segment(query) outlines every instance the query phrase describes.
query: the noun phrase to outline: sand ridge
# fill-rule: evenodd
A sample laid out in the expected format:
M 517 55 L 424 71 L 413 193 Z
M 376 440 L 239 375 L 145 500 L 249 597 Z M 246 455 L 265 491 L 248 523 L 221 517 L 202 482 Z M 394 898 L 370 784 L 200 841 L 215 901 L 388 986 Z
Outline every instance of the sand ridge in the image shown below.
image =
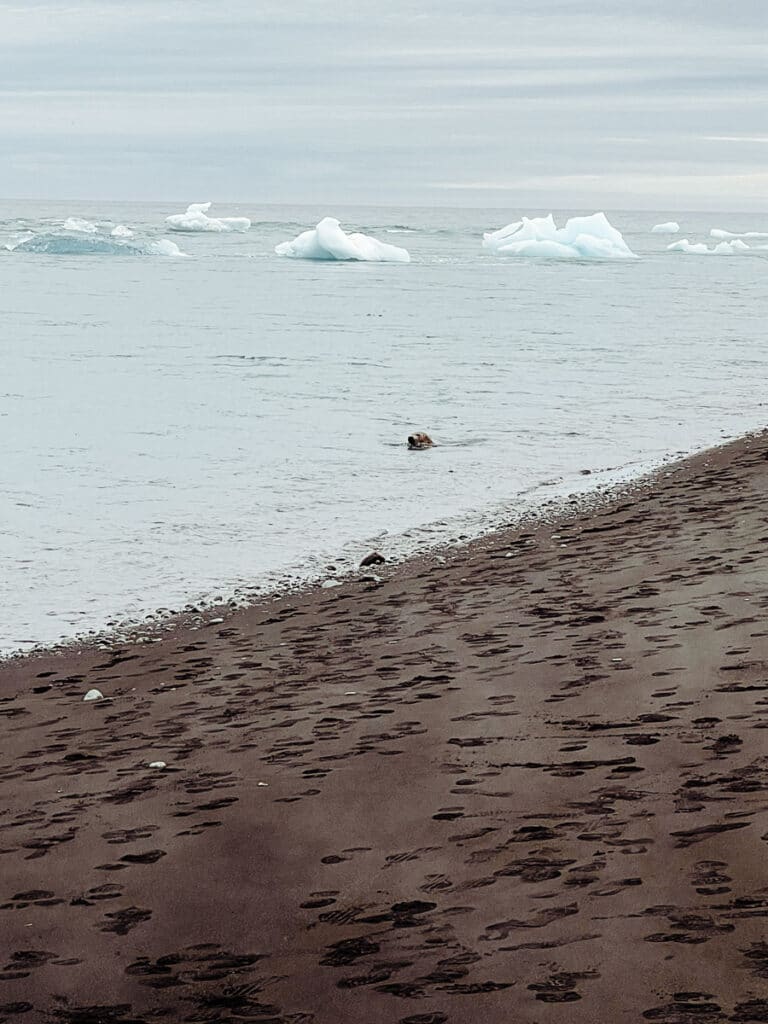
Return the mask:
M 490 1024 L 651 1020 L 666 1024 L 768 1021 L 768 761 L 764 739 L 768 725 L 768 435 L 761 434 L 684 462 L 593 516 L 508 534 L 454 553 L 448 561 L 413 563 L 383 582 L 354 582 L 242 612 L 197 632 L 180 630 L 160 643 L 23 659 L 0 666 L 0 1021 L 128 1022 L 247 1021 L 276 1024 Z M 108 699 L 88 704 L 81 697 L 94 686 Z

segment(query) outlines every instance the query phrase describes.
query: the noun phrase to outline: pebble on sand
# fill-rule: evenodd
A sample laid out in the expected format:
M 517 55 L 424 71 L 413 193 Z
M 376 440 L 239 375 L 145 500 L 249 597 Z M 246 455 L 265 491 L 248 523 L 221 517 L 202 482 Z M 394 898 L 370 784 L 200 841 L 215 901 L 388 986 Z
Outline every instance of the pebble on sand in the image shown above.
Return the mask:
M 385 557 L 378 552 L 374 551 L 363 558 L 359 565 L 362 568 L 385 563 L 386 561 Z
M 86 702 L 96 701 L 104 699 L 103 693 L 97 689 L 91 689 L 83 696 L 83 701 Z
M 154 769 L 163 769 L 167 767 L 166 762 L 162 761 L 155 761 L 150 763 L 148 767 Z

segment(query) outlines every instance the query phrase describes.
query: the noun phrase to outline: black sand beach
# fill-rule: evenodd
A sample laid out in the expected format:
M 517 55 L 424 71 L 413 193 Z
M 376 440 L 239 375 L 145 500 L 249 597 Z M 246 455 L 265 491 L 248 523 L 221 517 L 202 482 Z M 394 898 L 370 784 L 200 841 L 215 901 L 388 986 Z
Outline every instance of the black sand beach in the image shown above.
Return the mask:
M 768 1021 L 768 755 L 768 433 L 681 462 L 595 514 L 492 538 L 452 553 L 446 562 L 413 562 L 380 583 L 356 581 L 242 612 L 198 631 L 180 629 L 157 643 L 23 658 L 0 666 L 0 1021 L 104 1023 L 253 1021 L 262 1024 L 586 1024 L 650 1020 L 665 1024 Z M 83 703 L 92 686 L 107 699 Z

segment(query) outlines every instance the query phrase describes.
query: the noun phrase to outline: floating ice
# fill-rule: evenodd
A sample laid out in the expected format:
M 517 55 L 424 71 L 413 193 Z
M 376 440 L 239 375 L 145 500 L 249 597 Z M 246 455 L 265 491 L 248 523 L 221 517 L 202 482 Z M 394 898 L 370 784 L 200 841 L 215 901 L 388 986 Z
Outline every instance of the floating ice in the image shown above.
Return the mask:
M 410 263 L 410 255 L 407 250 L 378 240 L 360 233 L 347 234 L 341 229 L 339 221 L 327 216 L 317 224 L 316 228 L 303 232 L 293 240 L 276 245 L 275 252 L 292 258 L 325 260 Z
M 185 213 L 173 215 L 166 218 L 166 222 L 170 230 L 184 232 L 243 232 L 250 230 L 251 222 L 248 218 L 213 218 L 206 215 L 212 204 L 208 202 L 189 205 Z
M 671 221 L 654 225 L 651 230 L 652 233 L 659 234 L 677 234 L 680 230 L 680 226 L 677 222 Z
M 182 257 L 186 256 L 173 241 L 162 239 L 146 243 L 133 243 L 110 237 L 99 237 L 67 234 L 43 233 L 26 238 L 17 244 L 6 246 L 10 251 L 27 253 L 70 256 L 91 255 L 114 255 L 133 256 L 158 255 L 172 257 Z
M 187 257 L 188 254 L 184 253 L 175 242 L 168 239 L 160 239 L 150 243 L 148 247 L 148 251 L 160 255 L 170 257 Z
M 710 236 L 717 239 L 761 238 L 768 238 L 768 232 L 749 231 L 741 233 L 736 233 L 713 227 L 710 231 Z
M 134 236 L 134 232 L 125 225 L 119 224 L 112 229 L 111 233 L 112 237 L 130 238 Z
M 529 219 L 525 217 L 497 231 L 484 234 L 482 246 L 498 255 L 553 258 L 558 259 L 626 259 L 637 258 L 625 242 L 621 233 L 610 224 L 604 213 L 600 212 L 590 216 L 570 218 L 562 229 L 557 227 L 551 214 L 546 217 Z
M 167 767 L 166 762 L 162 761 L 156 761 L 149 763 L 148 767 L 152 769 L 163 769 Z
M 104 699 L 104 695 L 97 689 L 91 689 L 84 695 L 83 700 L 85 702 L 90 702 Z
M 88 234 L 96 234 L 98 230 L 96 224 L 83 219 L 74 217 L 70 217 L 64 222 L 63 226 L 64 230 Z
M 13 251 L 20 252 L 63 255 L 122 254 L 140 251 L 121 243 L 105 238 L 76 236 L 63 234 L 43 233 L 26 239 L 13 247 Z
M 711 249 L 704 243 L 691 244 L 686 238 L 671 244 L 667 247 L 668 251 L 679 252 L 691 255 L 735 255 L 750 250 L 750 246 L 738 239 L 730 242 L 722 241 Z

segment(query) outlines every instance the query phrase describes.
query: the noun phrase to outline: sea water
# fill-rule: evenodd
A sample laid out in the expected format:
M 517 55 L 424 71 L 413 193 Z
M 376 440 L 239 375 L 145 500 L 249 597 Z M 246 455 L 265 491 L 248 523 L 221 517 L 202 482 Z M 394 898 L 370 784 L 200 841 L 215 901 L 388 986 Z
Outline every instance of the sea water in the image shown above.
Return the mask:
M 124 224 L 134 235 L 117 234 L 145 251 L 35 252 L 0 250 L 0 652 L 21 651 L 204 599 L 252 598 L 293 581 L 331 574 L 354 565 L 374 546 L 389 558 L 477 532 L 543 500 L 761 426 L 766 422 L 768 252 L 711 258 L 666 251 L 675 238 L 708 241 L 709 229 L 767 230 L 767 216 L 607 211 L 639 260 L 585 262 L 501 257 L 482 249 L 482 233 L 544 210 L 297 208 L 215 204 L 217 216 L 248 216 L 254 223 L 246 233 L 172 235 L 187 257 L 163 256 L 164 217 L 187 207 L 179 205 L 3 203 L 0 246 L 60 231 L 69 216 L 98 224 L 99 239 Z M 411 264 L 313 262 L 281 258 L 273 249 L 326 216 L 411 252 Z M 428 432 L 439 444 L 428 452 L 408 452 L 405 438 L 415 430 Z M 653 235 L 650 227 L 670 218 L 681 222 L 680 236 Z

